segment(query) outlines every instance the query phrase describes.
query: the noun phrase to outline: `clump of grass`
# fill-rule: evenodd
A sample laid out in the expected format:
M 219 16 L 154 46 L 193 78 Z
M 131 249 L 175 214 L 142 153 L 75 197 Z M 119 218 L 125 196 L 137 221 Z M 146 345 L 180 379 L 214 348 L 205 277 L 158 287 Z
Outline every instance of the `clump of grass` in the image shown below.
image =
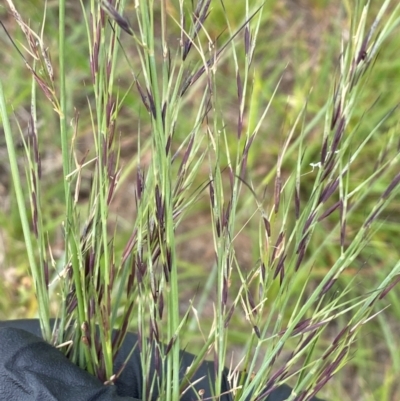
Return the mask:
M 249 156 L 260 135 L 273 98 L 253 123 L 247 121 L 256 100 L 252 91 L 253 65 L 264 4 L 252 5 L 248 0 L 242 26 L 235 29 L 225 20 L 229 38 L 224 44 L 212 40 L 206 28 L 212 1 L 200 0 L 191 8 L 183 1 L 178 2 L 179 17 L 169 14 L 166 1 L 159 8 L 145 0 L 138 0 L 131 23 L 124 13 L 126 2 L 81 2 L 87 33 L 88 59 L 93 97 L 88 101 L 94 149 L 79 161 L 75 152 L 80 117 L 68 107 L 65 73 L 67 58 L 65 52 L 65 2 L 60 0 L 59 62 L 55 69 L 43 37 L 25 24 L 11 0 L 6 1 L 27 40 L 23 59 L 32 76 L 31 120 L 28 140 L 24 142 L 26 153 L 26 183 L 30 196 L 30 209 L 26 205 L 4 94 L 0 85 L 0 105 L 11 169 L 32 276 L 34 281 L 43 336 L 55 344 L 69 344 L 61 348 L 73 361 L 110 385 L 121 373 L 113 371 L 113 362 L 131 321 L 136 319 L 143 369 L 143 390 L 147 397 L 158 386 L 161 399 L 176 400 L 190 384 L 190 378 L 207 355 L 213 356 L 216 376 L 214 395 L 221 395 L 231 318 L 243 312 L 249 333 L 242 362 L 231 371 L 230 383 L 236 400 L 261 399 L 287 380 L 295 384 L 290 400 L 305 400 L 316 394 L 348 360 L 352 347 L 362 327 L 371 319 L 374 308 L 398 282 L 400 263 L 389 267 L 385 278 L 361 297 L 352 296 L 353 280 L 338 294 L 332 292 L 334 285 L 352 264 L 379 227 L 378 218 L 399 193 L 400 176 L 395 169 L 398 151 L 390 152 L 395 133 L 388 137 L 375 161 L 375 169 L 356 186 L 352 180 L 353 168 L 369 141 L 381 130 L 391 111 L 371 130 L 360 144 L 355 140 L 361 121 L 354 121 L 353 114 L 381 46 L 399 22 L 400 5 L 389 10 L 390 0 L 383 3 L 371 26 L 367 24 L 369 2 L 356 2 L 348 41 L 344 42 L 335 78 L 320 117 L 320 155 L 313 165 L 316 172 L 309 199 L 301 201 L 302 184 L 310 166 L 304 163 L 311 123 L 307 121 L 306 103 L 282 143 L 274 171 L 264 181 L 274 187 L 272 198 L 262 197 L 252 183 L 247 165 Z M 215 255 L 215 295 L 213 324 L 208 333 L 203 333 L 204 345 L 181 383 L 179 376 L 179 350 L 189 314 L 197 315 L 195 302 L 183 315 L 180 311 L 180 280 L 176 242 L 177 228 L 203 192 L 208 191 Z M 140 138 L 138 147 L 135 201 L 136 212 L 129 239 L 121 250 L 115 247 L 117 231 L 109 233 L 110 208 L 124 174 L 120 165 L 119 116 L 130 90 L 135 90 L 147 113 L 142 119 L 150 124 L 151 163 L 143 167 Z M 41 163 L 37 119 L 37 87 L 42 90 L 59 118 L 64 182 L 64 267 L 58 271 L 42 221 Z M 245 209 L 252 208 L 252 217 L 259 220 L 258 262 L 248 271 L 239 264 L 234 240 L 243 228 L 238 226 L 238 215 Z M 319 242 L 320 249 L 334 241 L 341 254 L 316 286 L 309 277 L 313 261 L 308 252 L 309 242 L 330 219 L 329 232 Z M 236 87 L 237 121 L 227 121 L 219 81 L 220 67 L 225 57 L 235 65 L 235 76 L 230 78 Z M 348 222 L 367 196 L 376 196 L 376 206 L 368 212 L 356 233 L 348 233 Z M 91 189 L 86 216 L 78 204 L 83 171 L 91 171 Z M 50 328 L 49 289 L 59 290 L 62 300 L 54 333 Z M 320 343 L 327 326 L 340 319 L 348 319 L 329 346 Z M 128 88 L 118 86 L 118 66 L 124 60 L 134 78 Z M 291 311 L 289 306 L 299 276 L 306 277 Z M 148 377 L 150 354 L 155 354 L 157 378 Z M 199 186 L 194 185 L 204 164 L 208 169 L 208 180 Z M 296 157 L 296 170 L 284 175 L 286 162 Z M 183 141 L 176 141 L 178 129 L 190 126 Z M 252 206 L 240 204 L 245 192 L 251 193 Z M 186 111 L 191 98 L 197 110 L 193 115 Z M 277 360 L 286 350 L 287 358 L 278 368 Z M 178 43 L 172 35 L 177 27 L 180 33 Z M 232 280 L 238 281 L 236 293 L 231 288 Z M 250 375 L 239 375 L 239 371 L 255 372 Z M 289 312 L 288 323 L 282 317 Z M 113 327 L 120 330 L 112 336 Z M 234 140 L 236 151 L 230 150 Z

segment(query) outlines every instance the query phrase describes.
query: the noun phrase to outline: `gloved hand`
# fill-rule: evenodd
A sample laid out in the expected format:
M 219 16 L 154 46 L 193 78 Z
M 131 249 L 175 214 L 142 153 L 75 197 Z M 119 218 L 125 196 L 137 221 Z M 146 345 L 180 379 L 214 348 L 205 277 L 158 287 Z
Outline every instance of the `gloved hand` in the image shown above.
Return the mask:
M 62 353 L 41 339 L 39 320 L 17 320 L 15 321 L 0 322 L 0 401 L 133 401 L 142 400 L 142 376 L 140 354 L 137 346 L 124 370 L 117 380 L 114 386 L 105 386 L 99 380 L 70 362 Z M 204 362 L 192 378 L 192 382 L 199 380 L 194 389 L 190 389 L 181 397 L 181 401 L 192 401 L 197 400 L 196 391 L 204 390 L 203 399 L 212 397 L 210 384 L 214 381 L 214 367 L 213 362 Z M 128 333 L 117 356 L 114 365 L 115 371 L 118 371 L 128 354 L 137 343 L 137 336 L 132 333 Z M 268 396 L 264 401 L 285 401 L 292 391 L 286 385 L 280 387 Z M 194 355 L 182 351 L 180 373 L 182 378 L 186 369 L 194 359 Z M 221 387 L 223 392 L 229 392 L 229 385 L 226 377 Z M 232 395 L 228 393 L 220 397 L 220 401 L 232 401 Z M 158 395 L 154 390 L 152 400 L 156 400 Z M 321 401 L 314 397 L 313 401 Z
M 0 328 L 0 400 L 5 401 L 90 401 L 140 401 L 131 397 L 124 397 L 117 395 L 116 386 L 104 386 L 96 378 L 72 363 L 59 351 L 38 337 L 24 330 L 10 327 Z

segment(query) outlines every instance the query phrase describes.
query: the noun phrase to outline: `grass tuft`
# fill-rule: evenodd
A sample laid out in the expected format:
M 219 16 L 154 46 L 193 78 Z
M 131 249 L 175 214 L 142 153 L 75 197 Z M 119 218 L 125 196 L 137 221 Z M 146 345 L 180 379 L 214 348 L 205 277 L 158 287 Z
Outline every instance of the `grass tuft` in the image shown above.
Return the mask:
M 236 17 L 231 3 L 202 0 L 195 2 L 99 1 L 80 2 L 80 10 L 59 0 L 57 40 L 53 38 L 55 19 L 51 4 L 43 8 L 43 19 L 29 24 L 18 1 L 7 0 L 10 18 L 18 25 L 21 34 L 2 24 L 19 55 L 10 63 L 29 72 L 18 85 L 29 84 L 30 97 L 21 102 L 29 111 L 27 134 L 15 123 L 8 102 L 15 97 L 0 78 L 0 110 L 23 241 L 26 248 L 43 336 L 55 345 L 68 344 L 60 349 L 75 363 L 110 385 L 122 374 L 113 370 L 113 362 L 129 328 L 138 331 L 143 373 L 142 386 L 146 400 L 157 390 L 160 399 L 177 400 L 191 385 L 191 378 L 202 360 L 212 358 L 215 374 L 214 395 L 221 395 L 226 365 L 231 367 L 229 378 L 234 400 L 262 399 L 286 381 L 294 387 L 289 400 L 305 400 L 322 391 L 333 400 L 329 393 L 331 380 L 346 366 L 354 363 L 354 347 L 362 347 L 362 329 L 388 313 L 382 303 L 393 296 L 400 272 L 400 265 L 395 257 L 397 226 L 388 224 L 396 214 L 400 192 L 398 124 L 395 111 L 398 98 L 377 94 L 391 63 L 390 51 L 400 20 L 400 6 L 388 0 L 378 5 L 360 0 L 337 16 L 335 35 L 321 36 L 328 49 L 302 59 L 301 52 L 285 68 L 284 51 L 289 42 L 302 44 L 294 31 L 275 28 L 276 45 L 270 41 L 268 26 L 279 20 L 281 4 L 245 0 Z M 182 382 L 179 377 L 180 351 L 189 341 L 197 353 Z M 48 145 L 61 155 L 60 171 L 45 175 L 44 167 Z M 207 251 L 194 252 L 203 230 L 208 236 Z M 231 363 L 232 337 L 239 341 L 241 350 Z M 61 184 L 54 196 L 48 181 L 52 174 Z M 14 131 L 19 131 L 24 155 L 20 156 Z M 155 378 L 148 375 L 151 354 L 155 362 Z M 73 54 L 87 57 L 77 70 Z M 58 316 L 55 330 L 51 334 L 49 316 Z M 391 328 L 380 320 L 387 340 L 391 338 Z M 371 280 L 364 277 L 367 264 L 373 271 Z M 202 228 L 194 222 L 197 215 L 206 222 Z M 393 247 L 387 258 L 384 243 Z

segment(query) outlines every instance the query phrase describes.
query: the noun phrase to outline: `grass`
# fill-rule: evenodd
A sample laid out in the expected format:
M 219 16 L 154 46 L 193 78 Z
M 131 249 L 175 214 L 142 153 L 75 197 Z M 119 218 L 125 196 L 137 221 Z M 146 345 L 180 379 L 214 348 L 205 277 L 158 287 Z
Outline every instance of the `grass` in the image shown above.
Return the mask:
M 275 370 L 286 365 L 293 376 L 291 383 L 308 387 L 308 370 L 297 370 L 313 360 L 316 372 L 327 372 L 319 358 L 341 331 L 392 303 L 359 333 L 356 341 L 350 334 L 333 353 L 332 361 L 345 356 L 348 365 L 328 383 L 321 394 L 330 400 L 397 399 L 396 376 L 400 372 L 395 332 L 399 309 L 395 289 L 368 311 L 369 300 L 375 300 L 378 283 L 383 283 L 398 261 L 397 186 L 387 191 L 398 170 L 398 120 L 393 109 L 399 102 L 394 88 L 400 68 L 395 56 L 399 40 L 391 33 L 352 92 L 352 55 L 364 54 L 353 48 L 340 60 L 342 34 L 345 43 L 366 36 L 350 23 L 361 18 L 361 9 L 350 3 L 310 1 L 301 6 L 270 1 L 252 22 L 253 40 L 259 20 L 260 26 L 252 65 L 242 34 L 235 40 L 236 46 L 228 46 L 215 73 L 191 85 L 189 97 L 176 98 L 174 80 L 167 81 L 168 60 L 149 56 L 126 34 L 120 35 L 125 55 L 119 46 L 102 48 L 99 65 L 108 57 L 113 61 L 112 73 L 102 69 L 92 86 L 88 61 L 87 31 L 93 28 L 77 6 L 67 6 L 65 36 L 66 87 L 59 103 L 55 106 L 73 116 L 73 106 L 80 112 L 73 121 L 78 128 L 74 140 L 76 166 L 57 118 L 40 90 L 33 98 L 37 102 L 39 142 L 43 171 L 40 180 L 40 248 L 31 254 L 30 266 L 49 258 L 46 249 L 51 246 L 54 262 L 53 271 L 61 271 L 77 243 L 83 229 L 88 234 L 88 255 L 109 252 L 96 266 L 106 283 L 114 263 L 122 257 L 130 237 L 154 250 L 161 241 L 159 265 L 144 253 L 145 260 L 158 276 L 159 294 L 174 285 L 164 299 L 154 294 L 154 283 L 149 276 L 114 307 L 112 324 L 122 324 L 121 312 L 130 305 L 130 296 L 141 296 L 160 312 L 165 308 L 170 319 L 154 317 L 149 328 L 150 311 L 140 302 L 131 313 L 130 328 L 159 337 L 176 352 L 180 345 L 198 353 L 207 340 L 214 343 L 220 366 L 230 363 L 230 351 L 234 351 L 235 364 L 246 355 L 242 366 L 258 374 L 245 392 L 271 375 L 269 363 L 279 352 L 281 342 L 286 342 Z M 38 311 L 32 286 L 46 277 L 25 278 L 28 264 L 24 246 L 32 240 L 28 228 L 21 226 L 20 213 L 11 191 L 7 172 L 0 179 L 7 192 L 1 218 L 3 225 L 5 290 L 9 300 L 2 299 L 0 314 L 5 318 L 34 316 Z M 9 115 L 13 107 L 23 130 L 24 118 L 31 103 L 31 78 L 14 48 L 7 42 L 7 82 L 1 71 Z M 208 38 L 215 39 L 226 28 L 217 41 L 221 45 L 242 25 L 246 9 L 213 2 L 213 9 L 195 46 L 208 45 Z M 121 101 L 116 136 L 105 158 L 114 154 L 122 169 L 106 162 L 104 166 L 116 168 L 112 174 L 104 171 L 96 176 L 91 163 L 81 169 L 80 162 L 103 156 L 102 134 L 110 129 L 102 95 Z M 155 39 L 146 28 L 150 22 L 141 19 L 132 26 L 139 42 L 153 43 L 158 56 L 164 42 L 173 45 L 179 30 L 175 24 L 168 34 L 157 28 Z M 57 9 L 49 3 L 43 36 L 50 50 L 56 76 L 64 75 L 57 65 Z M 38 166 L 33 157 L 26 165 L 23 147 L 33 145 L 28 141 L 17 146 L 14 169 Z M 26 42 L 9 14 L 3 12 L 3 20 L 15 42 Z M 147 237 L 151 226 L 148 215 L 167 228 L 153 244 Z M 120 174 L 113 201 L 107 211 L 105 190 L 114 174 Z M 31 15 L 32 27 L 39 33 L 43 13 L 23 7 L 25 19 Z M 60 299 L 50 286 L 51 300 L 49 313 L 56 313 Z M 367 32 L 379 8 L 373 3 L 364 25 Z M 385 206 L 374 226 L 365 223 L 381 204 Z M 189 67 L 195 70 L 199 55 L 193 47 L 188 56 Z M 166 2 L 170 16 L 179 19 L 177 2 Z M 167 107 L 164 127 L 160 106 L 167 97 L 175 107 Z M 234 305 L 229 331 L 217 333 L 213 328 L 222 328 Z M 305 361 L 300 351 L 305 338 L 312 343 Z M 155 108 L 139 92 L 151 87 Z M 173 355 L 167 361 L 170 379 L 176 369 Z M 97 373 L 104 379 L 110 377 L 110 366 L 101 368 Z M 170 193 L 174 184 L 178 189 L 169 204 L 162 194 Z M 165 155 L 169 132 L 174 131 L 170 152 Z M 94 213 L 96 225 L 81 227 Z M 140 90 L 131 73 L 140 70 Z M 172 279 L 157 269 L 170 266 Z M 85 252 L 80 257 L 72 266 L 85 265 Z M 361 74 L 365 66 L 361 57 L 355 74 Z M 179 81 L 180 64 L 176 63 L 173 77 Z M 203 120 L 208 104 L 216 111 Z M 86 320 L 84 308 L 77 313 L 80 323 Z M 126 15 L 134 15 L 134 8 L 127 2 Z M 300 342 L 289 335 L 297 330 L 302 336 Z M 326 109 L 336 122 L 324 121 Z M 187 324 L 180 323 L 186 311 L 190 311 Z M 68 119 L 60 125 L 71 134 Z M 256 337 L 269 338 L 266 348 Z M 315 337 L 307 337 L 316 327 L 321 329 Z M 206 81 L 214 94 L 207 99 Z M 132 226 L 141 233 L 137 239 L 132 235 Z M 72 186 L 62 177 L 71 174 Z M 70 193 L 80 195 L 70 204 Z M 260 260 L 267 271 L 260 275 Z M 293 350 L 298 350 L 300 355 L 290 359 Z M 104 40 L 114 40 L 109 30 Z M 157 27 L 163 22 L 156 12 Z M 243 91 L 238 90 L 238 71 Z M 243 134 L 238 138 L 238 120 Z M 178 236 L 172 230 L 179 222 Z M 65 221 L 65 209 L 72 224 Z M 177 393 L 166 392 L 174 400 Z M 90 237 L 103 239 L 92 243 Z M 324 169 L 317 163 L 326 161 Z

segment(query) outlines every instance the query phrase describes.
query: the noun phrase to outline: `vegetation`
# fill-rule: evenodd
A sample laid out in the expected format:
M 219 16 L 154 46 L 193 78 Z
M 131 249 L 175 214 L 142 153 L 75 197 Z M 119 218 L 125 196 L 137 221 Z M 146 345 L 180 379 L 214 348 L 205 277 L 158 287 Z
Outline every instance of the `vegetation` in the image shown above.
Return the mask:
M 148 352 L 156 352 L 166 373 L 160 398 L 175 401 L 187 383 L 178 383 L 179 348 L 198 354 L 196 363 L 213 358 L 219 380 L 225 365 L 252 375 L 231 377 L 236 401 L 265 392 L 266 382 L 273 387 L 285 381 L 295 388 L 291 399 L 306 399 L 317 392 L 328 400 L 388 400 L 400 398 L 396 382 L 400 368 L 395 335 L 400 307 L 394 286 L 399 282 L 398 239 L 400 137 L 397 117 L 399 62 L 396 57 L 399 41 L 400 6 L 394 2 L 340 1 L 241 1 L 130 1 L 71 4 L 62 0 L 47 4 L 6 0 L 6 8 L 0 9 L 7 45 L 0 74 L 0 113 L 4 135 L 0 168 L 2 257 L 4 279 L 0 318 L 39 316 L 44 337 L 60 347 L 73 361 L 108 383 L 115 380 L 111 362 L 127 330 L 139 332 L 145 366 Z M 58 316 L 58 334 L 53 336 L 48 317 Z M 142 379 L 148 393 L 157 384 Z M 112 340 L 110 328 L 121 329 L 116 340 Z M 220 394 L 220 380 L 215 381 L 215 394 Z

